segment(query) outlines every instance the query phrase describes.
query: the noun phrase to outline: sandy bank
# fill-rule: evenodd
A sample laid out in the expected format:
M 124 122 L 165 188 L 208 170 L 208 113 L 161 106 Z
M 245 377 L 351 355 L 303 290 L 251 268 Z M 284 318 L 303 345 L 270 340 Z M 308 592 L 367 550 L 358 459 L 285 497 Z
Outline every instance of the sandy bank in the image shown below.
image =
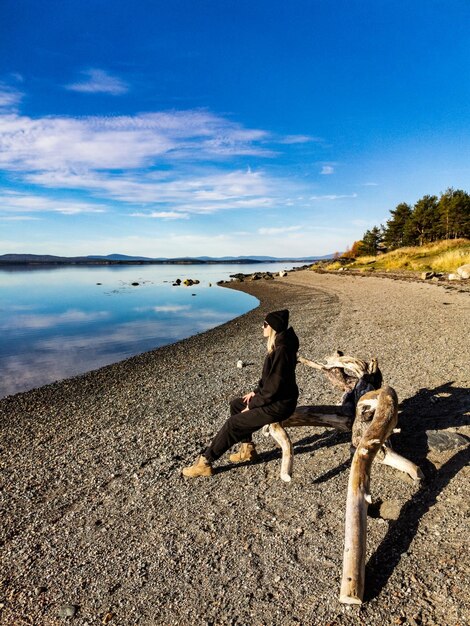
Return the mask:
M 76 624 L 175 624 L 358 624 L 420 623 L 425 624 L 463 624 L 468 614 L 468 560 L 466 543 L 468 515 L 468 452 L 465 448 L 429 449 L 429 430 L 468 432 L 468 295 L 429 284 L 295 272 L 282 279 L 237 284 L 261 300 L 260 308 L 204 334 L 80 377 L 0 401 L 2 472 L 2 561 L 0 567 L 0 624 L 61 624 L 67 608 Z M 279 455 L 272 442 L 259 437 L 262 463 L 234 468 L 223 459 L 213 479 L 187 482 L 179 476 L 178 469 L 192 459 L 226 417 L 228 399 L 255 386 L 264 355 L 261 323 L 266 310 L 288 307 L 305 356 L 320 359 L 338 346 L 350 354 L 379 357 L 385 380 L 396 388 L 401 402 L 402 434 L 395 446 L 423 467 L 428 480 L 420 490 L 388 467 L 373 475 L 372 496 L 386 501 L 397 513 L 395 522 L 374 517 L 369 520 L 368 602 L 357 612 L 337 603 L 341 573 L 344 505 L 348 473 L 349 437 L 315 428 L 291 431 L 296 451 L 293 482 L 287 485 L 278 479 Z M 298 367 L 301 404 L 336 402 L 339 397 L 314 371 Z M 235 368 L 238 358 L 249 364 L 241 370 Z

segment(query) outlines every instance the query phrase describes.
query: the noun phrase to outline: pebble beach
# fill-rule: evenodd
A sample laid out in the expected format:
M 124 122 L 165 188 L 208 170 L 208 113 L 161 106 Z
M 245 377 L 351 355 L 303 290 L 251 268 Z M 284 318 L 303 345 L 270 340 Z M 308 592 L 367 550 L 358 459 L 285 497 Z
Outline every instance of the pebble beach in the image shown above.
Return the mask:
M 245 291 L 260 299 L 260 307 L 210 331 L 84 375 L 0 400 L 1 516 L 0 625 L 98 625 L 227 626 L 395 624 L 465 626 L 470 620 L 468 539 L 469 501 L 470 371 L 468 366 L 470 303 L 468 288 L 371 276 L 348 276 L 302 270 L 271 280 L 232 282 L 228 287 Z M 294 446 L 293 482 L 280 481 L 280 452 L 272 439 L 255 434 L 261 461 L 254 464 L 230 465 L 227 455 L 220 460 L 213 478 L 188 480 L 180 475 L 181 468 L 191 463 L 228 416 L 228 399 L 255 388 L 266 351 L 261 325 L 267 311 L 289 308 L 290 320 L 300 340 L 300 356 L 320 361 L 335 350 L 366 359 L 377 355 L 385 382 L 394 387 L 399 397 L 401 433 L 393 436 L 394 449 L 420 466 L 426 478 L 419 484 L 389 466 L 373 465 L 371 485 L 373 504 L 369 506 L 365 602 L 360 606 L 345 606 L 338 601 L 342 569 L 345 505 L 350 459 L 350 434 L 314 427 L 289 430 Z M 315 370 L 299 364 L 297 372 L 301 405 L 340 403 L 340 394 Z

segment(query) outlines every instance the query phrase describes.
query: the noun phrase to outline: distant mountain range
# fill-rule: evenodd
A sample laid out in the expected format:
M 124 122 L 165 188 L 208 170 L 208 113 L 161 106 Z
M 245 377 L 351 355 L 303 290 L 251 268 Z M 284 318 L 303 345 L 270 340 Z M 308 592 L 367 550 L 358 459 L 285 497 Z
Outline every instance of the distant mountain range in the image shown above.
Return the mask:
M 93 255 L 82 257 L 65 257 L 50 255 L 20 254 L 6 254 L 0 256 L 0 265 L 29 264 L 54 264 L 58 265 L 83 264 L 95 265 L 122 264 L 195 264 L 228 263 L 240 264 L 268 262 L 300 262 L 311 263 L 318 260 L 329 259 L 334 255 L 327 255 L 320 257 L 281 258 L 268 256 L 244 256 L 234 257 L 230 256 L 222 257 L 210 257 L 206 256 L 198 257 L 155 258 L 117 254 L 112 254 L 105 256 Z

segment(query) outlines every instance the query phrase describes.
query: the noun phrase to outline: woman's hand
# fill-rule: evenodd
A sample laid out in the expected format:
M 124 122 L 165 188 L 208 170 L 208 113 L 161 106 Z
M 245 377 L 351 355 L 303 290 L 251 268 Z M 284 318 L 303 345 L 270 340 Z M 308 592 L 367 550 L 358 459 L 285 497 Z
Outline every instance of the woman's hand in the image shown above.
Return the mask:
M 252 392 L 247 393 L 246 395 L 242 397 L 243 402 L 248 405 L 249 401 L 255 396 L 255 392 L 252 391 Z

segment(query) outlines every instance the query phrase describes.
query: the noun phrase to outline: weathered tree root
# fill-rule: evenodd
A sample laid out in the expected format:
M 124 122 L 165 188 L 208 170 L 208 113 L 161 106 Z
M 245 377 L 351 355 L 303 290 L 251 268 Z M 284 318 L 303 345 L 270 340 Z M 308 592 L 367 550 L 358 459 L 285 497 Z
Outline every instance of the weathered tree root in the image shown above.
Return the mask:
M 367 509 L 371 499 L 369 487 L 371 467 L 375 456 L 392 433 L 396 425 L 398 416 L 398 400 L 395 392 L 390 386 L 384 386 L 379 390 L 365 394 L 359 403 L 353 428 L 353 444 L 356 448 L 351 465 L 346 505 L 345 534 L 342 581 L 340 595 L 340 602 L 348 604 L 361 604 L 363 598 L 365 574 L 365 562 L 367 539 Z M 367 412 L 365 420 L 361 415 L 361 409 L 359 405 L 364 400 L 363 405 L 372 401 L 375 406 L 374 416 L 371 421 Z
M 367 508 L 372 501 L 369 488 L 372 462 L 376 461 L 407 473 L 415 482 L 421 480 L 423 475 L 419 467 L 391 449 L 389 438 L 393 432 L 400 432 L 396 427 L 398 416 L 398 398 L 393 388 L 386 385 L 366 393 L 358 399 L 354 418 L 341 406 L 299 406 L 291 417 L 281 423 L 272 424 L 264 429 L 265 434 L 272 436 L 282 448 L 281 480 L 291 481 L 293 462 L 293 446 L 285 428 L 307 426 L 329 426 L 343 432 L 352 431 L 352 442 L 356 449 L 351 465 L 346 505 L 345 534 L 342 580 L 339 601 L 348 604 L 362 604 L 364 591 L 366 547 L 367 537 Z M 376 358 L 372 359 L 369 363 L 338 352 L 327 359 L 327 364 L 322 364 L 300 357 L 299 362 L 322 371 L 332 383 L 347 392 L 352 390 L 360 379 L 377 382 L 379 387 L 382 379 Z M 346 369 L 353 374 L 346 374 Z
M 293 460 L 293 449 L 289 434 L 285 429 L 295 427 L 313 426 L 320 427 L 330 427 L 342 432 L 351 432 L 354 420 L 351 416 L 346 415 L 341 411 L 341 406 L 329 405 L 317 406 L 302 406 L 297 408 L 294 414 L 282 422 L 269 425 L 282 427 L 282 434 L 277 430 L 277 437 L 273 435 L 273 430 L 267 427 L 264 432 L 266 436 L 271 435 L 280 446 L 282 450 L 282 458 L 281 467 L 288 468 L 288 472 L 292 476 Z M 387 441 L 375 461 L 407 473 L 415 482 L 423 477 L 421 470 L 413 463 L 393 450 Z M 281 438 L 285 442 L 281 445 Z
M 293 454 L 293 448 L 291 440 L 284 428 L 280 423 L 274 423 L 269 425 L 269 433 L 279 445 L 282 450 L 281 470 L 280 475 L 281 479 L 285 482 L 290 482 L 292 476 Z

